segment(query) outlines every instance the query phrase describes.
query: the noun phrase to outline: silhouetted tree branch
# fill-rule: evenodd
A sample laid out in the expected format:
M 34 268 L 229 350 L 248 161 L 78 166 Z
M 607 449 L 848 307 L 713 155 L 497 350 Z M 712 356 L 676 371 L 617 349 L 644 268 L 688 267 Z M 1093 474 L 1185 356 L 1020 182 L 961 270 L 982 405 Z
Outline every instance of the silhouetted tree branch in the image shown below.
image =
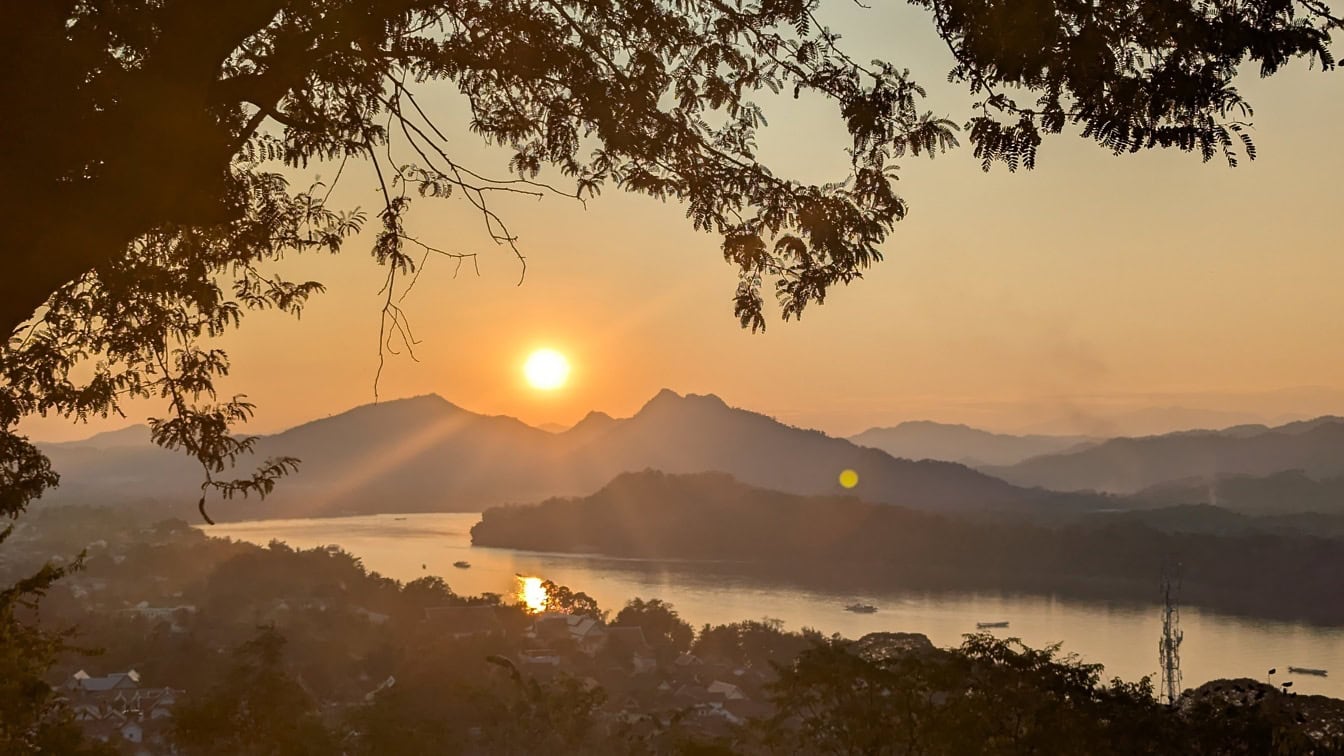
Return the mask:
M 794 318 L 872 265 L 907 206 L 894 190 L 895 159 L 955 147 L 958 124 L 922 109 L 924 92 L 906 71 L 886 62 L 858 65 L 819 20 L 819 0 L 769 0 L 741 5 L 715 0 L 237 0 L 56 1 L 0 4 L 0 69 L 7 72 L 0 142 L 8 147 L 0 201 L 15 222 L 0 224 L 0 436 L 5 436 L 3 511 L 13 514 L 55 480 L 12 428 L 26 413 L 53 412 L 73 417 L 118 413 L 122 399 L 183 388 L 171 434 L 159 434 L 217 471 L 242 449 L 227 430 L 246 416 L 234 405 L 212 406 L 213 380 L 228 372 L 227 356 L 196 344 L 238 325 L 246 309 L 273 308 L 296 314 L 321 284 L 261 277 L 256 269 L 295 251 L 339 251 L 367 218 L 357 210 L 332 210 L 314 188 L 295 192 L 272 167 L 353 159 L 373 162 L 384 198 L 372 255 L 387 271 L 380 356 L 392 335 L 411 347 L 409 328 L 395 301 L 421 264 L 404 252 L 404 217 L 416 198 L 464 197 L 479 213 L 490 238 L 526 264 L 516 236 L 486 200 L 495 192 L 550 192 L 585 199 L 609 186 L 681 203 L 694 227 L 721 236 L 723 256 L 739 272 L 733 312 L 745 328 L 765 328 L 765 288 L 772 288 L 784 319 Z M 1256 154 L 1244 128 L 1250 109 L 1232 84 L 1237 68 L 1251 63 L 1266 75 L 1301 57 L 1332 70 L 1329 35 L 1341 22 L 1320 0 L 1144 0 L 1075 4 L 1039 1 L 919 0 L 955 57 L 952 77 L 984 97 L 965 126 L 982 165 L 1033 166 L 1043 136 L 1072 126 L 1115 153 L 1170 147 L 1229 160 Z M 765 116 L 754 96 L 788 91 L 816 93 L 834 104 L 850 136 L 850 160 L 838 182 L 812 185 L 777 176 L 756 157 L 755 138 Z M 465 167 L 415 98 L 437 86 L 466 100 L 471 131 L 510 150 L 510 179 L 494 179 Z M 266 492 L 282 465 L 267 465 L 219 490 Z M 572 192 L 538 180 L 547 165 L 573 184 Z M 74 377 L 92 364 L 93 378 Z

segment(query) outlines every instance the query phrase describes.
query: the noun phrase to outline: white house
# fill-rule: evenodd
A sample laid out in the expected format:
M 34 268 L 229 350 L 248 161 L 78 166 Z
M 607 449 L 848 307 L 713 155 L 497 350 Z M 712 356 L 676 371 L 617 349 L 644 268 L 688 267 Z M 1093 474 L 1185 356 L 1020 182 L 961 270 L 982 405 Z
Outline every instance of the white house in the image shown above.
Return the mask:
M 71 692 L 91 694 L 110 693 L 126 690 L 134 690 L 139 688 L 140 676 L 134 669 L 121 673 L 114 673 L 101 677 L 91 677 L 88 673 L 81 669 L 68 679 L 64 687 Z

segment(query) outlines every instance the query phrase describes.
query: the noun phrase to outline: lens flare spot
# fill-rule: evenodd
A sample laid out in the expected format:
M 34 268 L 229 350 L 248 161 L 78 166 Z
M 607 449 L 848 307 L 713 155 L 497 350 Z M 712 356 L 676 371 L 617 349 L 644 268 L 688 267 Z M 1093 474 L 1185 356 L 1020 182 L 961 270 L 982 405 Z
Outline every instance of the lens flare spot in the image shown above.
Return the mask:
M 858 473 L 852 469 L 844 469 L 839 475 L 838 479 L 841 486 L 847 489 L 852 489 L 857 486 L 859 479 Z

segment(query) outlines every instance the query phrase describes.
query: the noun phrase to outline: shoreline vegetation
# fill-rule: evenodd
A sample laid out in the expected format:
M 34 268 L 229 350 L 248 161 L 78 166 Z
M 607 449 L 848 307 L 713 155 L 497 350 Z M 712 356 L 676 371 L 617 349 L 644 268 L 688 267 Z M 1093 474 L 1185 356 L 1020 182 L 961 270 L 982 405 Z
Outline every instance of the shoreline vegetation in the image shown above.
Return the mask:
M 1180 564 L 1182 603 L 1225 613 L 1344 626 L 1344 542 L 1302 534 L 1253 532 L 1234 534 L 1169 532 L 1132 518 L 1102 518 L 1049 527 L 1011 518 L 958 518 L 863 502 L 855 497 L 794 495 L 747 486 L 722 473 L 672 475 L 651 471 L 621 475 L 591 496 L 488 509 L 472 531 L 472 545 L 629 558 L 735 560 L 739 569 L 758 569 L 780 579 L 852 589 L 991 589 L 1152 603 L 1162 565 Z
M 1099 580 L 1073 580 L 1075 590 L 985 584 L 981 581 L 954 580 L 948 575 L 944 579 L 893 585 L 891 579 L 872 580 L 845 570 L 822 566 L 812 571 L 795 570 L 791 575 L 780 574 L 778 564 L 743 558 L 651 557 L 611 554 L 581 550 L 560 551 L 520 549 L 538 556 L 555 556 L 623 566 L 658 573 L 670 568 L 694 571 L 697 575 L 749 580 L 776 588 L 819 591 L 839 596 L 889 591 L 909 590 L 944 595 L 973 595 L 991 593 L 997 596 L 1031 598 L 1056 598 L 1148 610 L 1159 606 L 1153 588 L 1158 582 L 1125 584 L 1130 593 L 1121 597 L 1107 590 L 1114 584 Z M 263 531 L 271 531 L 277 523 L 290 522 L 306 524 L 316 521 L 344 522 L 374 518 L 388 519 L 387 529 L 360 533 L 366 535 L 392 536 L 411 529 L 389 520 L 403 516 L 413 518 L 438 515 L 475 516 L 477 524 L 482 513 L 453 511 L 370 514 L 333 514 L 309 517 L 257 519 L 220 522 L 226 528 L 258 526 Z M 1341 623 L 1309 617 L 1278 616 L 1200 605 L 1201 612 L 1211 615 L 1242 619 L 1261 619 L 1325 628 L 1344 627 Z M 412 529 L 416 536 L 450 535 L 445 532 Z M 221 537 L 244 541 L 261 542 L 251 538 L 230 533 Z M 202 524 L 192 524 L 207 536 L 217 532 Z M 511 546 L 475 544 L 480 547 L 514 550 Z

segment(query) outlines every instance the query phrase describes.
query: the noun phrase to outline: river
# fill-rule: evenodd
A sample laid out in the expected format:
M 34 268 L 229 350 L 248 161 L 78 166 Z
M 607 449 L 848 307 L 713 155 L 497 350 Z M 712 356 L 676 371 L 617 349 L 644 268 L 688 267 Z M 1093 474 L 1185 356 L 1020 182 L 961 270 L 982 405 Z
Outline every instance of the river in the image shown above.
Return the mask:
M 554 554 L 471 546 L 469 530 L 480 518 L 477 514 L 440 513 L 222 523 L 208 528 L 208 534 L 261 544 L 277 539 L 299 548 L 336 544 L 360 558 L 368 569 L 405 582 L 426 575 L 441 575 L 458 594 L 496 593 L 515 596 L 520 586 L 519 575 L 541 577 L 588 593 L 613 614 L 632 596 L 667 600 L 694 626 L 768 617 L 782 620 L 788 629 L 812 628 L 853 638 L 875 631 L 923 632 L 938 646 L 953 646 L 979 622 L 1009 621 L 1008 629 L 993 631 L 1038 646 L 1057 642 L 1086 661 L 1105 665 L 1105 676 L 1134 680 L 1149 674 L 1157 681 L 1161 608 L 1156 604 L 1086 601 L 1041 595 L 982 592 L 883 591 L 846 594 L 804 588 L 750 574 L 727 563 L 659 562 L 588 555 Z M 1248 677 L 1264 680 L 1270 668 L 1279 669 L 1274 682 L 1292 679 L 1294 691 L 1344 697 L 1344 628 L 1232 616 L 1185 607 L 1180 616 L 1184 637 L 1181 653 L 1184 687 L 1193 687 L 1215 678 Z M 1289 665 L 1327 669 L 1339 676 L 1331 678 L 1286 674 Z M 857 601 L 879 607 L 874 615 L 845 612 L 844 605 Z M 470 562 L 468 570 L 453 567 L 456 561 Z

